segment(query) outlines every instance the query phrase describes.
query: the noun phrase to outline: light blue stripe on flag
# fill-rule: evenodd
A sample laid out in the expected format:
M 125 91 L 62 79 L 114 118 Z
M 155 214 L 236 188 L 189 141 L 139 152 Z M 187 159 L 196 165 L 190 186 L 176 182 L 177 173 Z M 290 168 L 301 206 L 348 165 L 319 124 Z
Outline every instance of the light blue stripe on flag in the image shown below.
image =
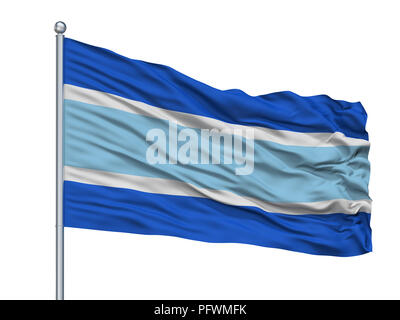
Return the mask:
M 122 111 L 66 100 L 65 105 L 65 165 L 127 174 L 181 180 L 198 186 L 221 190 L 228 190 L 238 194 L 276 202 L 307 202 L 328 200 L 337 198 L 353 200 L 368 199 L 368 183 L 369 175 L 368 148 L 343 146 L 333 147 L 310 147 L 286 146 L 264 141 L 255 141 L 255 149 L 254 171 L 251 175 L 243 176 L 235 175 L 236 164 L 204 165 L 161 164 L 151 165 L 146 161 L 146 151 L 150 144 L 146 140 L 146 133 L 155 127 L 165 131 L 168 139 L 168 121 L 131 114 Z

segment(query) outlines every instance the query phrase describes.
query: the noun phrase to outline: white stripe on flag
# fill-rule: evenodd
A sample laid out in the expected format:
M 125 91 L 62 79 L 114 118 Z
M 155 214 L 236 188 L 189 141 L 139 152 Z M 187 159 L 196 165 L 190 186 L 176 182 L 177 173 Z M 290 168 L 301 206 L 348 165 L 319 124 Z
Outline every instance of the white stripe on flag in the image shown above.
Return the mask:
M 143 192 L 170 195 L 187 196 L 211 199 L 228 205 L 256 207 L 268 212 L 289 214 L 293 215 L 310 214 L 327 214 L 336 213 L 355 214 L 359 212 L 371 213 L 371 200 L 357 200 L 337 199 L 315 202 L 289 203 L 278 203 L 268 202 L 254 198 L 241 196 L 226 190 L 216 190 L 198 187 L 188 183 L 170 179 L 154 178 L 130 175 L 68 166 L 64 166 L 64 180 L 95 185 L 111 187 L 131 189 Z
M 252 127 L 234 124 L 229 123 L 212 118 L 181 112 L 173 111 L 149 105 L 145 103 L 128 99 L 116 95 L 66 84 L 64 86 L 64 98 L 81 102 L 115 109 L 135 114 L 177 122 L 177 124 L 184 127 L 206 129 L 231 130 L 241 130 L 244 136 L 247 128 L 254 129 L 254 139 L 275 142 L 283 145 L 328 147 L 337 146 L 369 146 L 369 141 L 362 139 L 347 137 L 342 132 L 326 133 L 306 133 L 283 130 L 277 130 L 261 127 Z

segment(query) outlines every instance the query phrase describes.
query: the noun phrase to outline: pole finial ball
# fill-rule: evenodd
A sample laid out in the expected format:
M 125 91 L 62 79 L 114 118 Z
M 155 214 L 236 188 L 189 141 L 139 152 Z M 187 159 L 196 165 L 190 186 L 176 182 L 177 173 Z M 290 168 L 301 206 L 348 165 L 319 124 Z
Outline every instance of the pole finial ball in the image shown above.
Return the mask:
M 66 30 L 67 28 L 65 23 L 61 21 L 60 21 L 56 22 L 56 23 L 54 27 L 55 32 L 58 34 L 63 34 Z

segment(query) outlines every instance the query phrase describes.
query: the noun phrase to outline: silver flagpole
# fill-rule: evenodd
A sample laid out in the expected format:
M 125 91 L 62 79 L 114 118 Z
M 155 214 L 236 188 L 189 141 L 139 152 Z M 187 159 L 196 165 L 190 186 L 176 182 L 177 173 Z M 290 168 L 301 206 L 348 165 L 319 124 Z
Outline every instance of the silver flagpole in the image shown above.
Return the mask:
M 55 24 L 54 29 L 57 34 L 56 37 L 56 300 L 64 300 L 64 237 L 63 214 L 63 135 L 63 102 L 64 98 L 63 91 L 63 48 L 64 36 L 63 34 L 66 30 L 66 24 L 60 21 Z

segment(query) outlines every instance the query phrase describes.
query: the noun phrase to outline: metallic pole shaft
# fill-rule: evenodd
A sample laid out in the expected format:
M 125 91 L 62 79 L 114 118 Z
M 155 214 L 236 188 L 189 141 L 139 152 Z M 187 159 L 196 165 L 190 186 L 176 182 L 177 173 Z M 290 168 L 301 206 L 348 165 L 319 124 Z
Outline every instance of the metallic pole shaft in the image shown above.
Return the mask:
M 63 214 L 63 144 L 63 103 L 64 99 L 63 90 L 63 51 L 64 33 L 66 29 L 66 25 L 60 21 L 55 24 L 56 40 L 56 300 L 64 300 L 64 237 Z

